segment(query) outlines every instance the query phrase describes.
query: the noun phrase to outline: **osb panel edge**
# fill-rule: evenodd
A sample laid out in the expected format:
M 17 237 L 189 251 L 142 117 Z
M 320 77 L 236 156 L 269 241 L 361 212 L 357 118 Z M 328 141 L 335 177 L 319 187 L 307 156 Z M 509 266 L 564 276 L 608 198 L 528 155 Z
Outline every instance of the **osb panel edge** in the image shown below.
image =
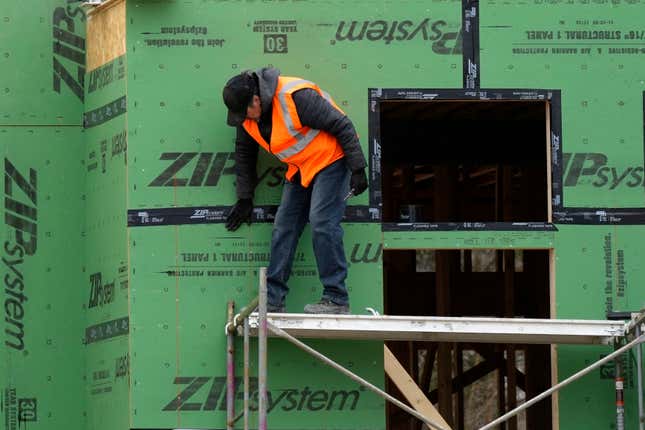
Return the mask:
M 94 9 L 88 14 L 87 25 L 87 36 L 86 63 L 88 72 L 125 54 L 126 52 L 126 23 L 125 19 L 126 11 L 126 4 L 125 0 L 111 0 Z

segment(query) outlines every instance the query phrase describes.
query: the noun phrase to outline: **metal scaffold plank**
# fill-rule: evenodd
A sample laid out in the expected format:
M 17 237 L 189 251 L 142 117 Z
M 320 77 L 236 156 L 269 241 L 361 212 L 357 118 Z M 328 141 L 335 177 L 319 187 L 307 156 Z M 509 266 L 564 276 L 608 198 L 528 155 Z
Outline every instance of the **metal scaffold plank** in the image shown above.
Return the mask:
M 405 340 L 449 342 L 515 343 L 522 344 L 610 344 L 613 338 L 623 336 L 626 326 L 624 322 L 618 321 L 593 320 L 541 319 L 461 317 L 361 315 L 268 314 L 268 322 L 294 336 L 310 338 L 377 340 Z M 258 321 L 257 312 L 249 316 L 251 334 L 257 337 Z

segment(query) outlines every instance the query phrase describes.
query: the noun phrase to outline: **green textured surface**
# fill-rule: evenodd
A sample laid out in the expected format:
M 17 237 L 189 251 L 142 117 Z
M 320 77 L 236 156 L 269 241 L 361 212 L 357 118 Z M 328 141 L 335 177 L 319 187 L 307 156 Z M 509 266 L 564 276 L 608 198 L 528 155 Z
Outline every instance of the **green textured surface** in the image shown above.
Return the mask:
M 88 112 L 101 107 L 125 95 L 126 89 L 126 56 L 123 55 L 87 73 L 85 80 L 86 80 L 84 112 Z
M 384 40 L 377 30 L 359 40 L 334 40 L 341 20 L 357 20 L 357 34 L 364 21 L 412 21 L 412 30 L 426 18 L 448 32 L 460 30 L 462 1 L 384 1 L 205 2 L 128 0 L 128 69 L 124 71 L 125 56 L 113 62 L 115 80 L 92 89 L 92 75 L 85 75 L 85 105 L 62 81 L 60 94 L 53 89 L 53 57 L 76 75 L 74 63 L 52 52 L 55 8 L 65 6 L 61 0 L 41 2 L 28 8 L 13 0 L 0 6 L 0 88 L 0 148 L 22 175 L 31 167 L 37 170 L 37 252 L 24 258 L 25 354 L 4 346 L 0 369 L 3 401 L 15 387 L 17 399 L 37 399 L 37 422 L 20 423 L 34 429 L 224 428 L 225 341 L 223 331 L 227 300 L 235 300 L 239 308 L 256 294 L 257 268 L 267 264 L 271 225 L 259 223 L 230 234 L 221 224 L 126 228 L 126 209 L 226 205 L 234 203 L 233 130 L 224 124 L 225 111 L 219 95 L 224 81 L 242 69 L 274 64 L 286 74 L 310 78 L 327 90 L 354 121 L 367 154 L 367 87 L 461 88 L 462 84 L 462 53 L 437 54 L 420 31 L 410 40 Z M 625 40 L 630 31 L 642 31 L 645 2 L 480 2 L 481 87 L 561 89 L 563 153 L 588 155 L 585 168 L 596 153 L 607 157 L 604 168 L 577 177 L 564 165 L 564 206 L 643 207 L 643 39 Z M 603 319 L 607 310 L 634 310 L 645 306 L 640 260 L 645 232 L 642 226 L 558 226 L 557 232 L 382 232 L 379 224 L 344 224 L 353 313 L 363 313 L 366 305 L 382 311 L 382 249 L 547 248 L 555 249 L 556 317 Z M 271 429 L 385 429 L 384 402 L 282 341 L 270 341 Z M 611 366 L 606 366 L 566 389 L 559 396 L 560 429 L 612 429 L 614 406 Z M 316 340 L 310 343 L 378 385 L 383 385 L 382 344 Z M 287 310 L 298 311 L 321 292 L 307 228 L 297 253 Z M 601 30 L 622 31 L 620 41 L 591 41 L 588 45 L 548 45 L 529 31 L 555 31 Z M 610 348 L 559 346 L 557 367 L 560 380 L 609 352 Z M 262 154 L 256 204 L 278 204 L 282 168 L 268 156 Z M 128 113 L 86 130 L 55 125 L 80 125 L 82 112 L 93 111 L 127 94 Z M 82 344 L 86 328 L 130 317 L 131 333 Z M 635 426 L 635 367 L 630 356 L 626 370 L 627 427 Z M 167 186 L 150 185 L 174 160 L 162 153 L 182 153 L 188 161 Z M 287 35 L 287 53 L 266 53 L 265 33 Z M 17 430 L 11 422 L 18 404 L 1 408 L 3 430 Z M 197 40 L 193 46 L 153 46 L 164 40 Z M 197 389 L 180 404 L 172 401 L 192 383 Z M 2 242 L 16 240 L 15 231 L 5 224 Z M 549 47 L 547 54 L 521 53 L 517 49 Z M 610 53 L 609 48 L 638 48 L 638 54 Z M 84 25 L 79 12 L 74 17 L 75 32 L 82 35 Z M 263 21 L 278 20 L 277 28 L 256 28 Z M 554 53 L 551 48 L 578 48 L 575 54 Z M 351 203 L 367 204 L 365 194 Z M 344 405 L 337 396 L 350 392 Z M 102 294 L 96 296 L 99 273 Z M 68 17 L 78 9 L 71 2 Z M 185 178 L 187 186 L 172 186 Z M 235 372 L 242 373 L 240 358 Z
M 5 202 L 2 234 L 3 280 L 3 343 L 0 384 L 3 401 L 2 415 L 3 430 L 15 430 L 19 428 L 80 430 L 84 428 L 83 366 L 82 341 L 84 317 L 81 307 L 85 298 L 84 291 L 79 288 L 82 282 L 82 231 L 84 202 L 82 195 L 81 134 L 78 128 L 36 127 L 0 127 L 0 146 L 3 156 L 5 198 L 9 195 L 17 201 L 36 209 L 31 224 L 35 224 L 35 237 L 26 233 L 21 238 L 15 228 L 7 224 L 6 217 L 16 212 Z M 30 190 L 30 168 L 35 172 L 35 204 L 18 185 L 17 176 L 7 175 L 7 163 L 11 163 L 28 183 L 22 186 Z M 22 340 L 8 336 L 6 329 L 18 333 L 15 325 L 6 321 L 9 314 L 22 326 Z M 28 418 L 26 406 L 36 404 L 35 421 L 18 422 L 19 417 Z M 8 392 L 15 389 L 15 404 Z M 25 222 L 24 229 L 29 230 L 30 224 Z M 25 297 L 18 299 L 12 292 Z M 16 301 L 22 302 L 18 311 Z M 7 342 L 17 346 L 8 346 Z
M 564 154 L 602 154 L 606 156 L 604 172 L 598 172 L 588 160 L 584 167 L 590 169 L 576 180 L 567 166 L 563 166 L 565 182 L 564 205 L 570 207 L 645 207 L 645 198 L 643 191 L 643 94 L 645 83 L 642 71 L 645 64 L 645 27 L 643 23 L 645 3 L 640 1 L 588 2 L 498 2 L 487 0 L 480 2 L 481 80 L 481 88 L 539 88 L 560 89 L 562 98 L 562 146 Z M 609 31 L 619 39 L 579 39 L 577 31 Z M 630 32 L 635 32 L 640 39 L 628 39 Z M 553 39 L 536 39 L 544 34 L 552 35 Z M 636 53 L 615 53 L 626 49 L 636 50 Z
M 273 64 L 286 75 L 300 76 L 315 82 L 328 92 L 353 120 L 367 153 L 367 100 L 369 87 L 462 87 L 462 56 L 460 52 L 444 55 L 433 52 L 434 41 L 428 39 L 437 35 L 431 28 L 434 23 L 442 33 L 458 32 L 461 26 L 461 0 L 429 3 L 420 1 L 390 3 L 371 1 L 243 2 L 168 2 L 129 1 L 127 10 L 128 92 L 129 122 L 132 134 L 130 181 L 129 209 L 157 207 L 232 204 L 234 200 L 233 176 L 225 171 L 217 185 L 206 186 L 162 187 L 149 185 L 171 162 L 160 160 L 161 154 L 167 152 L 227 153 L 233 151 L 234 130 L 225 125 L 225 109 L 221 99 L 221 89 L 228 78 L 246 68 L 255 68 Z M 388 22 L 410 20 L 408 40 L 367 40 L 367 31 L 361 40 L 335 40 L 339 22 L 356 20 L 355 35 L 359 34 L 364 21 L 384 20 Z M 276 204 L 279 200 L 279 190 L 269 184 L 275 183 L 270 173 L 258 188 L 256 204 Z M 264 35 L 278 32 L 287 36 L 287 53 L 264 53 Z M 280 26 L 255 32 L 257 21 L 295 21 L 296 32 L 281 31 Z M 154 40 L 203 40 L 207 46 L 149 46 Z M 208 34 L 162 33 L 163 28 L 206 26 Z M 199 158 L 195 155 L 176 177 L 191 179 Z M 224 40 L 221 46 L 208 46 L 209 39 Z M 366 204 L 367 198 L 363 194 L 353 204 Z M 413 33 L 427 17 L 428 21 L 419 32 Z M 260 176 L 270 166 L 264 163 L 259 172 Z M 342 30 L 342 35 L 348 30 L 349 22 Z M 445 43 L 454 47 L 455 39 Z M 378 34 L 372 32 L 370 37 L 377 39 Z
M 86 317 L 86 328 L 129 317 L 128 293 L 129 289 L 126 194 L 127 190 L 126 171 L 127 132 L 125 114 L 84 131 L 84 155 L 86 207 L 84 284 Z M 86 344 L 86 384 L 88 428 L 99 430 L 125 429 L 129 427 L 129 335 L 122 335 Z M 125 74 L 125 56 L 103 66 L 102 76 L 113 76 L 112 81 L 94 79 L 97 75 L 88 74 L 86 93 L 86 111 L 105 105 L 125 94 L 125 80 L 116 78 Z
M 597 370 L 566 387 L 559 393 L 560 421 L 560 429 L 577 428 L 600 429 L 615 429 L 616 412 L 615 399 L 615 385 L 613 377 L 613 363 Z M 563 346 L 557 346 L 558 356 L 558 378 L 562 380 L 613 351 L 612 347 L 580 346 Z M 634 372 L 636 367 L 632 367 L 631 376 L 626 378 L 625 389 L 625 428 L 637 426 L 638 420 Z
M 226 320 L 226 302 L 234 299 L 239 309 L 257 294 L 257 268 L 267 264 L 270 225 L 243 227 L 234 234 L 227 232 L 222 225 L 130 228 L 132 284 L 131 316 L 132 320 L 132 393 L 133 427 L 169 427 L 174 426 L 220 428 L 224 426 L 226 412 L 220 408 L 225 395 L 212 400 L 217 406 L 207 402 L 209 390 L 217 390 L 225 375 L 225 337 L 222 329 Z M 272 341 L 270 348 L 270 384 L 273 397 L 297 389 L 301 400 L 306 386 L 311 390 L 358 390 L 355 383 L 296 351 L 294 346 Z M 362 254 L 368 248 L 364 238 L 378 236 L 378 225 L 345 225 L 345 247 L 351 266 L 348 282 L 354 312 L 363 313 L 366 306 L 382 310 L 380 248 L 374 247 L 364 263 Z M 318 417 L 306 427 L 335 429 L 356 428 L 356 423 L 371 429 L 383 428 L 382 401 L 361 390 L 355 409 L 356 420 L 347 421 L 342 408 L 329 398 L 330 410 L 324 409 L 317 415 L 309 415 L 308 404 L 291 408 L 287 398 L 283 398 L 270 415 L 273 425 L 286 429 L 304 428 L 303 417 Z M 318 300 L 322 291 L 317 275 L 308 228 L 296 253 L 287 306 L 288 311 L 300 312 L 305 303 Z M 359 349 L 354 342 L 320 342 L 316 344 L 336 359 L 350 365 L 366 378 L 379 385 L 383 384 L 382 346 L 378 343 L 362 343 Z M 187 405 L 171 405 L 171 401 L 189 383 L 173 384 L 176 377 L 211 378 L 187 401 Z M 240 354 L 238 361 L 238 375 L 242 374 Z M 254 357 L 253 369 L 258 368 Z M 320 405 L 314 401 L 313 409 Z
M 83 109 L 83 89 L 85 40 L 85 18 L 79 2 L 59 0 L 48 0 L 35 2 L 26 9 L 23 2 L 16 0 L 5 0 L 0 7 L 0 68 L 3 72 L 0 76 L 0 125 L 81 125 Z M 70 35 L 56 37 L 58 28 Z M 72 43 L 59 43 L 61 38 Z M 70 88 L 75 87 L 75 92 Z
M 285 74 L 311 79 L 329 92 L 354 121 L 367 154 L 367 88 L 371 86 L 430 86 L 444 87 L 461 86 L 462 54 L 440 55 L 432 52 L 432 42 L 419 33 L 411 40 L 399 41 L 368 40 L 344 41 L 333 40 L 341 20 L 356 20 L 360 29 L 364 20 L 410 20 L 417 24 L 428 18 L 428 27 L 437 20 L 445 20 L 448 31 L 457 31 L 461 27 L 460 1 L 437 3 L 430 11 L 424 2 L 408 2 L 401 10 L 376 2 L 203 3 L 199 4 L 128 2 L 128 121 L 131 132 L 128 209 L 232 204 L 235 200 L 232 152 L 235 131 L 224 124 L 225 112 L 219 95 L 224 82 L 242 69 L 274 64 Z M 251 299 L 257 288 L 257 275 L 251 271 L 267 264 L 271 225 L 263 224 L 229 233 L 220 225 L 131 229 L 132 301 L 133 426 L 224 427 L 224 411 L 207 403 L 209 390 L 219 390 L 225 371 L 224 338 L 221 328 L 225 320 L 225 301 L 233 298 L 239 306 Z M 345 225 L 347 257 L 351 264 L 348 281 L 354 312 L 361 313 L 366 305 L 382 310 L 381 242 L 380 225 Z M 294 351 L 292 346 L 277 342 L 271 344 L 271 395 L 295 396 L 306 390 L 356 390 L 355 384 Z M 313 428 L 385 428 L 383 402 L 363 391 L 350 421 L 345 412 L 336 410 L 307 411 L 308 400 L 292 409 L 286 396 L 270 413 L 270 425 L 286 429 Z M 305 303 L 318 299 L 321 292 L 311 248 L 309 232 L 301 240 L 287 304 L 288 310 L 300 311 Z M 355 345 L 347 342 L 317 342 L 323 349 L 380 386 L 383 382 L 381 343 L 366 343 L 357 358 Z M 278 204 L 283 170 L 272 157 L 262 154 L 258 170 L 261 180 L 256 192 L 255 204 Z M 260 21 L 295 20 L 295 32 L 286 32 L 289 54 L 263 53 L 264 35 L 282 31 L 256 27 Z M 209 378 L 190 400 L 199 403 L 185 408 L 203 407 L 201 411 L 176 410 L 182 406 L 167 404 L 187 385 L 171 384 L 177 376 Z M 155 47 L 149 44 L 162 39 L 223 39 L 222 46 Z M 160 156 L 164 153 L 183 153 L 188 161 L 170 181 L 154 181 L 179 155 Z M 160 34 L 164 29 L 182 25 L 207 27 L 207 35 Z M 217 255 L 219 260 L 206 263 L 184 262 L 182 253 Z M 230 262 L 232 253 L 259 252 L 258 262 Z M 199 276 L 174 277 L 175 265 Z M 200 178 L 199 161 L 210 163 L 207 175 Z M 355 74 L 360 73 L 365 85 L 356 85 Z M 368 203 L 365 194 L 352 203 Z M 209 276 L 209 267 L 215 267 L 215 276 Z
M 563 167 L 564 205 L 570 207 L 643 207 L 645 200 L 643 192 L 643 92 L 645 88 L 642 72 L 645 61 L 645 44 L 643 39 L 645 4 L 641 2 L 536 3 L 505 3 L 481 1 L 481 49 L 482 87 L 520 87 L 561 89 L 562 93 L 562 151 L 572 159 L 578 154 L 585 159 L 584 169 L 577 178 L 571 162 Z M 608 310 L 637 310 L 645 305 L 642 283 L 644 277 L 639 263 L 644 235 L 642 226 L 604 227 L 558 226 L 556 253 L 556 315 L 560 318 L 604 318 Z M 560 428 L 613 428 L 615 410 L 611 366 L 606 366 L 560 393 Z M 560 380 L 609 352 L 608 348 L 587 348 L 559 346 L 558 369 Z M 625 392 L 628 428 L 637 424 L 633 356 L 629 361 Z M 614 39 L 572 39 L 578 35 L 575 31 L 611 31 Z M 553 39 L 537 39 L 542 35 L 552 35 Z M 628 39 L 634 31 L 639 39 Z M 595 166 L 593 159 L 601 161 Z
M 452 232 L 448 231 L 436 232 L 383 232 L 383 248 L 388 249 L 491 249 L 548 249 L 554 247 L 555 232 L 549 231 L 466 231 Z
M 645 275 L 641 260 L 641 256 L 645 231 L 642 226 L 617 226 L 611 227 L 589 226 L 559 226 L 556 251 L 557 303 L 556 315 L 560 318 L 580 318 L 603 319 L 607 311 L 633 311 L 645 307 L 645 296 L 643 286 Z M 573 270 L 577 267 L 584 267 L 584 270 Z
M 556 314 L 558 318 L 573 318 L 604 319 L 607 311 L 633 311 L 645 307 L 645 296 L 643 286 L 644 273 L 641 262 L 642 248 L 645 232 L 642 226 L 620 226 L 610 227 L 588 226 L 559 226 L 556 253 Z M 561 428 L 573 428 L 579 425 L 585 428 L 609 428 L 614 414 L 613 366 L 605 366 L 562 392 L 560 396 Z M 564 379 L 575 371 L 611 352 L 610 348 L 587 348 L 558 346 L 558 364 L 560 379 Z M 627 424 L 637 422 L 636 386 L 634 357 L 632 352 L 626 366 L 625 389 Z M 562 411 L 573 411 L 563 415 Z

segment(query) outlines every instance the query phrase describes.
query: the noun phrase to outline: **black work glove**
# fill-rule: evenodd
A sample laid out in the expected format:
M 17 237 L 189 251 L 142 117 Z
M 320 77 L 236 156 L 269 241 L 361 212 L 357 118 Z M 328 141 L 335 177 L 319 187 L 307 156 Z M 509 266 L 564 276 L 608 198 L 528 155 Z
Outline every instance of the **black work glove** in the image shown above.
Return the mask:
M 251 223 L 251 216 L 253 209 L 253 204 L 252 199 L 239 199 L 233 207 L 228 215 L 226 219 L 226 228 L 230 231 L 234 231 L 238 229 L 243 222 Z
M 353 172 L 350 179 L 350 190 L 352 190 L 353 195 L 357 196 L 364 192 L 367 188 L 368 184 L 365 169 L 361 169 Z

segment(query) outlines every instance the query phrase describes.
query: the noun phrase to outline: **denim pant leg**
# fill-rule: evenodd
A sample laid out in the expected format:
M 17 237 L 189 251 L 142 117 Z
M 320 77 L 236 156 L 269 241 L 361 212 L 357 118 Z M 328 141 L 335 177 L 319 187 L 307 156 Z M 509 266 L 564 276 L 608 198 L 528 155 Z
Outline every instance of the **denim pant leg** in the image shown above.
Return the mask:
M 339 305 L 349 304 L 349 299 L 345 283 L 347 272 L 347 266 L 343 242 L 343 230 L 340 224 L 345 211 L 346 203 L 344 199 L 349 190 L 350 173 L 346 165 L 345 159 L 340 159 L 317 174 L 312 185 L 311 207 L 309 213 L 312 232 L 313 248 L 316 259 L 320 280 L 323 285 L 323 299 L 328 299 Z
M 299 184 L 286 181 L 283 187 L 281 202 L 276 215 L 272 235 L 270 260 L 267 272 L 268 303 L 275 306 L 281 306 L 289 290 L 287 283 L 291 273 L 293 259 L 298 242 L 307 221 L 310 204 L 311 190 L 303 187 Z

